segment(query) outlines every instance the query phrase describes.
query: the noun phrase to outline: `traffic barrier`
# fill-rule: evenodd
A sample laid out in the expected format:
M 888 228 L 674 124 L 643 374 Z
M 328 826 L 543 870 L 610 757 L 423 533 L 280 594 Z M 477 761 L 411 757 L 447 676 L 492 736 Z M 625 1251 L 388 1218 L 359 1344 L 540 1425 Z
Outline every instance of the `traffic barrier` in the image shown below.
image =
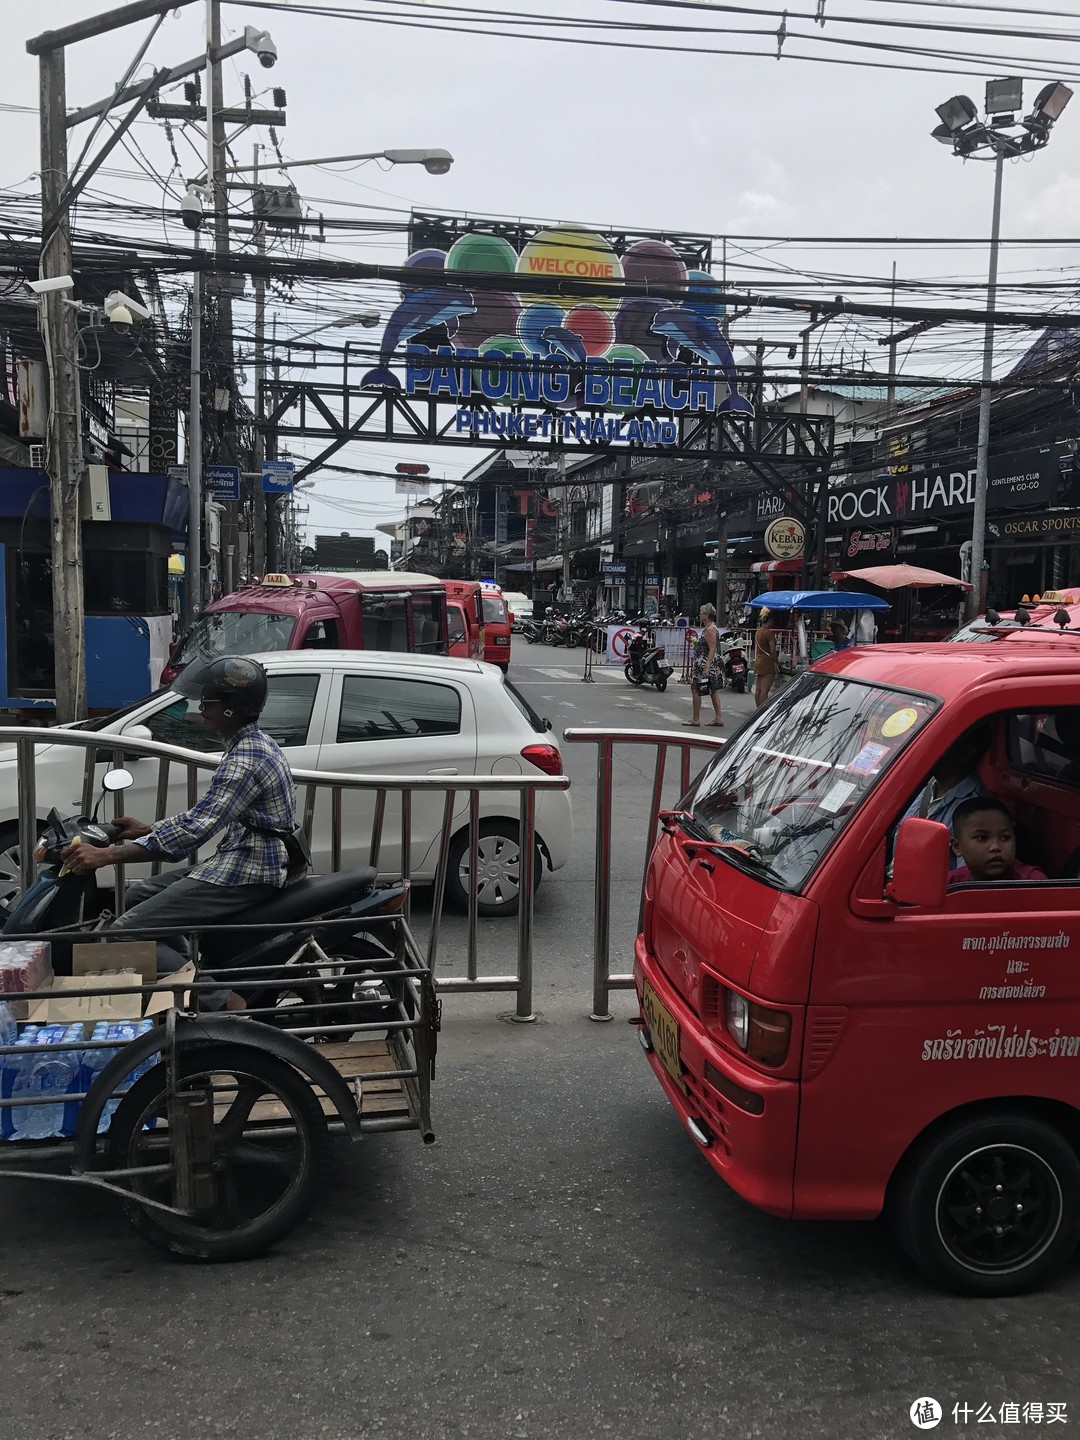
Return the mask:
M 725 747 L 726 739 L 650 730 L 569 728 L 563 734 L 565 743 L 595 744 L 597 751 L 596 841 L 594 872 L 593 960 L 593 1000 L 590 1018 L 596 1021 L 610 1021 L 609 991 L 633 987 L 632 974 L 610 974 L 610 908 L 612 829 L 612 778 L 615 746 L 656 747 L 651 798 L 645 831 L 646 841 L 638 919 L 639 932 L 643 916 L 645 876 L 656 837 L 668 756 L 671 751 L 678 752 L 680 792 L 688 791 L 691 781 L 691 755 L 696 749 L 705 759 Z
M 455 776 L 451 779 L 429 775 L 386 777 L 293 769 L 293 775 L 301 799 L 304 832 L 310 842 L 319 792 L 330 793 L 332 872 L 342 869 L 343 837 L 343 796 L 348 790 L 375 794 L 370 844 L 370 864 L 378 866 L 386 820 L 388 795 L 397 794 L 400 799 L 402 878 L 409 880 L 412 862 L 412 798 L 416 792 L 442 792 L 444 798 L 437 865 L 432 884 L 432 917 L 426 944 L 426 963 L 434 975 L 456 797 L 461 793 L 468 795 L 469 845 L 466 976 L 435 981 L 443 992 L 508 991 L 516 995 L 515 1021 L 533 1021 L 533 922 L 535 879 L 533 863 L 520 863 L 516 970 L 514 974 L 478 975 L 477 944 L 480 800 L 483 793 L 518 793 L 519 855 L 532 857 L 536 847 L 536 804 L 539 791 L 568 789 L 571 780 L 565 776 Z M 122 766 L 131 759 L 157 759 L 155 821 L 167 816 L 170 768 L 183 766 L 189 808 L 199 797 L 199 772 L 217 769 L 218 757 L 124 734 L 120 745 L 110 745 L 103 733 L 35 727 L 0 727 L 0 744 L 14 743 L 19 807 L 19 864 L 23 890 L 34 881 L 34 855 L 39 825 L 36 796 L 36 747 L 66 746 L 84 750 L 82 813 L 91 814 L 100 786 L 95 767 L 104 764 Z M 115 866 L 115 914 L 124 912 L 124 866 Z M 114 818 L 123 814 L 123 790 L 112 793 Z M 405 920 L 411 921 L 411 895 L 406 898 Z M 153 873 L 160 873 L 160 863 L 153 864 Z

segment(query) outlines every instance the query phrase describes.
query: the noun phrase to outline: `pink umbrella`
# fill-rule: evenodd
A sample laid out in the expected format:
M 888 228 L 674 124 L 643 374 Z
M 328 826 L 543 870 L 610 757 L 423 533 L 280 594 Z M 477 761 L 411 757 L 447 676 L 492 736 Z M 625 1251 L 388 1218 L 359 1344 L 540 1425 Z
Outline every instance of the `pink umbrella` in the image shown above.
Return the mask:
M 972 588 L 971 584 L 954 577 L 929 569 L 901 563 L 846 571 L 834 571 L 832 577 L 842 579 L 857 579 L 887 590 L 909 587 L 914 588 L 926 588 L 943 585 L 955 586 L 968 590 Z

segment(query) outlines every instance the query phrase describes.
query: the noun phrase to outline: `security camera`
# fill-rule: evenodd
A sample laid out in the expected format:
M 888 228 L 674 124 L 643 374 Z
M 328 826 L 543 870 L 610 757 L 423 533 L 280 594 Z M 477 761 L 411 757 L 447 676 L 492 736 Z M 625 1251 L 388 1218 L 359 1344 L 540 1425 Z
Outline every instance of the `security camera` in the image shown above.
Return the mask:
M 112 291 L 104 299 L 104 309 L 106 316 L 113 324 L 130 326 L 134 316 L 147 321 L 151 318 L 150 310 L 122 292 Z
M 75 283 L 71 275 L 63 275 L 46 279 L 32 280 L 28 282 L 29 287 L 34 294 L 41 295 L 54 292 L 72 290 Z
M 180 216 L 184 225 L 190 230 L 197 231 L 201 228 L 204 220 L 204 208 L 201 196 L 194 185 L 189 185 L 181 201 L 180 208 Z
M 254 53 L 264 68 L 272 68 L 276 63 L 278 56 L 277 48 L 268 31 L 262 31 L 248 25 L 245 29 L 244 39 L 246 48 Z
M 113 330 L 119 334 L 127 334 L 133 329 L 133 319 L 131 311 L 122 305 L 117 305 L 107 314 L 107 318 Z

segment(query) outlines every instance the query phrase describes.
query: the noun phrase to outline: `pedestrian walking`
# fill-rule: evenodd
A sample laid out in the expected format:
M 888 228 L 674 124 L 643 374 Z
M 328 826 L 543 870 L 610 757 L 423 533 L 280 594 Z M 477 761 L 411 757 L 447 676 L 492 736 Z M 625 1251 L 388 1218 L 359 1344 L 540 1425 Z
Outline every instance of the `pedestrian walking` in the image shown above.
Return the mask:
M 683 724 L 689 726 L 699 726 L 702 697 L 706 695 L 711 696 L 714 718 L 706 723 L 712 726 L 724 726 L 719 695 L 723 685 L 723 673 L 718 643 L 719 633 L 716 623 L 716 610 L 712 604 L 702 605 L 699 613 L 700 633 L 694 644 L 691 676 L 692 718 Z
M 760 708 L 767 700 L 778 670 L 777 647 L 777 637 L 770 612 L 763 608 L 754 639 L 754 654 L 753 665 L 755 680 L 755 705 Z

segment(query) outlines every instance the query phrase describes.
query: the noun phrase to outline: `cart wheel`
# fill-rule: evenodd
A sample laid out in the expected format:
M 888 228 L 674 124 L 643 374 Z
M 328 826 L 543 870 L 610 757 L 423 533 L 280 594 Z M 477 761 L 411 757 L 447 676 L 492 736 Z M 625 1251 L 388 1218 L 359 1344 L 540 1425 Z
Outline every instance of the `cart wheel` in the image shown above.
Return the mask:
M 123 1203 L 133 1227 L 151 1243 L 187 1259 L 214 1261 L 245 1259 L 262 1253 L 292 1230 L 310 1211 L 329 1169 L 330 1149 L 326 1119 L 310 1083 L 288 1064 L 251 1046 L 211 1043 L 179 1052 L 183 1091 L 214 1091 L 214 1117 L 209 1136 L 210 1199 L 197 1215 L 182 1216 L 142 1206 L 136 1197 Z M 166 1117 L 166 1067 L 160 1063 L 133 1085 L 117 1106 L 108 1133 L 109 1156 L 116 1169 L 166 1165 L 174 1158 L 167 1131 L 143 1129 L 148 1122 Z M 175 1204 L 172 1173 L 128 1180 L 133 1195 L 166 1204 Z M 254 1107 L 265 1100 L 275 1104 L 274 1135 L 250 1123 Z M 282 1136 L 281 1127 L 291 1125 L 292 1133 Z

